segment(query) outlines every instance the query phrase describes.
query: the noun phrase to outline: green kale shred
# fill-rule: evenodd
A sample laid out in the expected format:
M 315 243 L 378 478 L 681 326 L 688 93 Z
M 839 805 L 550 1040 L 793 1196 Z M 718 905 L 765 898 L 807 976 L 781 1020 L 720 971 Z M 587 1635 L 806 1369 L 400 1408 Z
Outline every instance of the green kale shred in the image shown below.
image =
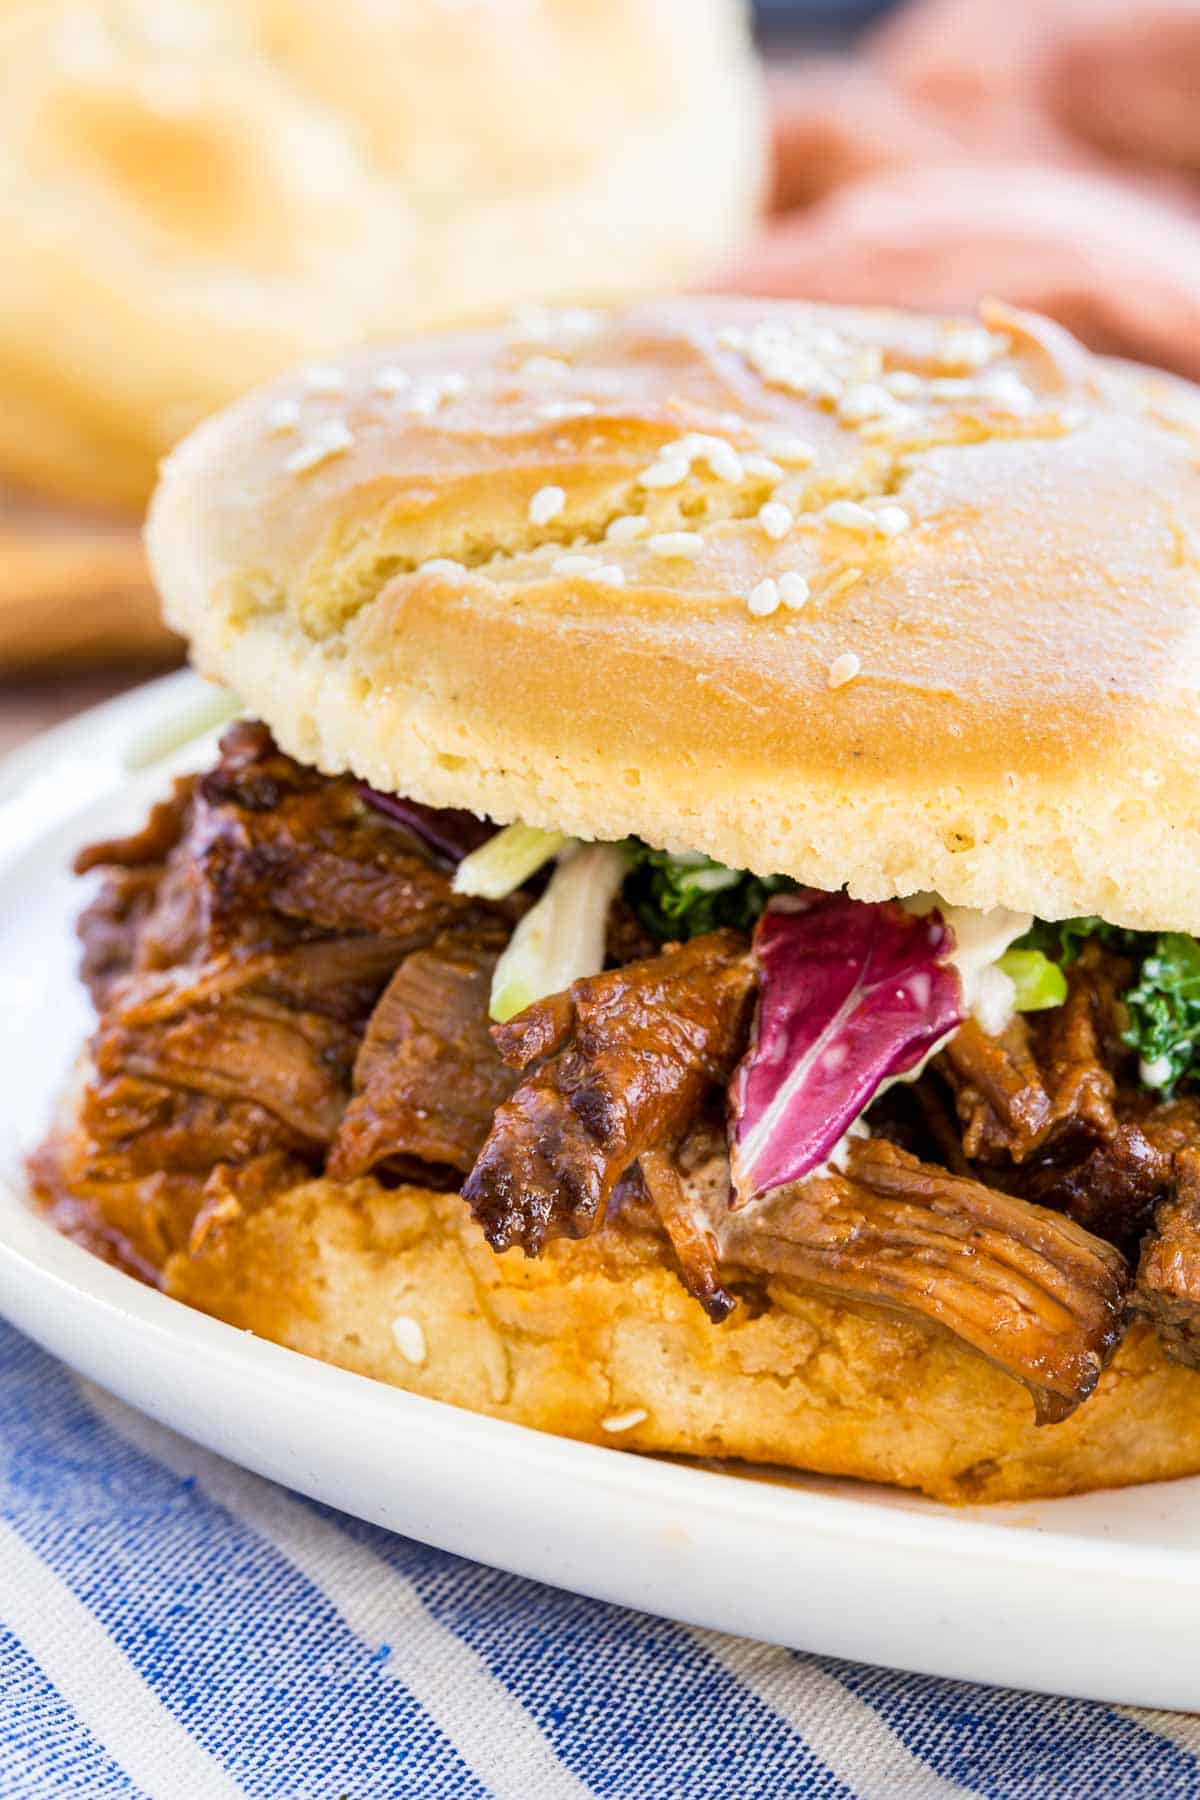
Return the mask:
M 654 850 L 633 839 L 626 846 L 634 862 L 623 891 L 647 932 L 660 941 L 687 939 L 723 926 L 750 932 L 773 894 L 795 890 L 796 883 L 784 876 L 759 877 L 747 871 L 731 869 L 699 853 L 675 854 Z
M 1093 915 L 1054 923 L 1038 921 L 1019 943 L 1022 948 L 1038 949 L 1065 966 L 1076 960 L 1088 939 L 1095 937 L 1134 962 L 1137 972 L 1133 985 L 1122 996 L 1130 1020 L 1121 1040 L 1137 1054 L 1142 1084 L 1169 1100 L 1181 1082 L 1200 1080 L 1200 942 L 1183 933 L 1149 933 L 1113 926 Z
M 1053 922 L 1036 920 L 1028 933 L 1016 941 L 1016 948 L 1039 950 L 1065 967 L 1077 959 L 1085 943 L 1093 936 L 1121 953 L 1136 956 L 1144 955 L 1150 934 L 1138 932 L 1110 925 L 1097 916 L 1092 915 Z
M 1191 936 L 1179 933 L 1162 933 L 1153 938 L 1153 946 L 1142 962 L 1138 982 L 1123 997 L 1131 1019 L 1123 1040 L 1138 1052 L 1142 1082 L 1170 1098 L 1181 1080 L 1197 1078 L 1197 1052 L 1200 1047 L 1200 944 Z

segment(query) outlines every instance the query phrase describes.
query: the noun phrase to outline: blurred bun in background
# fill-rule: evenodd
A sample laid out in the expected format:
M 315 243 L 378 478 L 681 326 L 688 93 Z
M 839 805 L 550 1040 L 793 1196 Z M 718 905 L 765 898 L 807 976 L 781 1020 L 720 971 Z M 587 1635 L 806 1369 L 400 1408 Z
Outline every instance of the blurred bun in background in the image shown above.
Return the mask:
M 203 415 L 276 370 L 351 343 L 499 313 L 524 300 L 602 299 L 693 281 L 735 253 L 753 219 L 764 173 L 758 77 L 738 0 L 201 0 L 0 0 L 0 222 L 5 254 L 0 296 L 0 476 L 69 501 L 140 508 L 162 453 Z

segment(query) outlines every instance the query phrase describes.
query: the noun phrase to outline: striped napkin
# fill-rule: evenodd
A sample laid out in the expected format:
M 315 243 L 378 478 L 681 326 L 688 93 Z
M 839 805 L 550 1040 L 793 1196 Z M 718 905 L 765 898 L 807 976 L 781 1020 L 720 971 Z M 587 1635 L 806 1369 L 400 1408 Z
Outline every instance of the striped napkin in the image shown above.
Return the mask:
M 0 1323 L 0 1795 L 5 1800 L 150 1796 L 154 1800 L 446 1800 L 775 1800 L 776 1796 L 910 1800 L 979 1796 L 1016 1800 L 1200 1796 L 1200 1720 L 992 1690 L 797 1654 L 645 1617 L 513 1578 L 374 1529 L 247 1474 L 113 1401 Z

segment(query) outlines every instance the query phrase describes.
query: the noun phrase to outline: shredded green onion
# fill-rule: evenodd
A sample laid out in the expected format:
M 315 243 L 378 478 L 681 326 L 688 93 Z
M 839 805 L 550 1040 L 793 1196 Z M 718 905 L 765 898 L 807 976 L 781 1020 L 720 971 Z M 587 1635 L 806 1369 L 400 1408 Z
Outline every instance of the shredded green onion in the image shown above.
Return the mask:
M 1067 995 L 1067 983 L 1062 968 L 1037 949 L 1009 949 L 997 961 L 996 966 L 1012 981 L 1015 991 L 1014 1006 L 1018 1013 L 1045 1010 L 1062 1004 Z
M 459 863 L 452 886 L 457 893 L 492 900 L 503 899 L 520 887 L 535 872 L 571 842 L 564 833 L 541 830 L 518 821 L 501 830 Z
M 239 699 L 225 687 L 207 684 L 203 690 L 138 735 L 125 752 L 125 767 L 133 773 L 161 761 L 194 740 L 235 718 L 242 709 Z
M 493 1020 L 503 1023 L 540 998 L 566 990 L 574 980 L 600 972 L 604 965 L 608 911 L 628 872 L 630 858 L 622 847 L 614 845 L 587 845 L 568 849 L 541 897 L 518 924 L 494 971 L 489 1010 Z

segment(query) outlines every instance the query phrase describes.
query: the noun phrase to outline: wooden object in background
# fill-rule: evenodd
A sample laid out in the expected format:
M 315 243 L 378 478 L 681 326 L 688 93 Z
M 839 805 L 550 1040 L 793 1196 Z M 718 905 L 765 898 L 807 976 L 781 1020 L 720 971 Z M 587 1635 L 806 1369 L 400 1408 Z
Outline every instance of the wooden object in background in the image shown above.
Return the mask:
M 182 656 L 181 642 L 164 627 L 149 576 L 137 525 L 130 520 L 67 511 L 0 488 L 0 674 L 66 667 L 78 668 L 129 659 L 168 662 Z

